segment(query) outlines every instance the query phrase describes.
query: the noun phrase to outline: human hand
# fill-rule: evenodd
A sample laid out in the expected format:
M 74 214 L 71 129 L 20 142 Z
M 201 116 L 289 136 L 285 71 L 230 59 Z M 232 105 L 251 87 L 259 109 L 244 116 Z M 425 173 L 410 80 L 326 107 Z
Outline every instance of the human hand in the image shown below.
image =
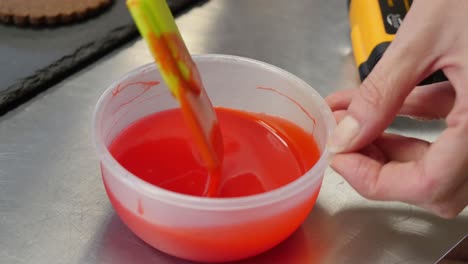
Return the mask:
M 331 151 L 337 153 L 330 166 L 340 174 L 362 195 L 370 199 L 400 201 L 416 205 L 429 210 L 442 217 L 452 218 L 458 215 L 468 204 L 468 32 L 466 14 L 468 10 L 468 1 L 458 0 L 415 0 L 404 20 L 394 40 L 370 74 L 358 89 L 345 90 L 332 94 L 326 99 L 339 123 L 328 145 Z M 397 115 L 404 115 L 424 119 L 434 119 L 445 118 L 447 126 L 435 143 L 431 143 L 418 139 L 383 133 Z M 417 84 L 441 68 L 449 81 L 415 88 Z

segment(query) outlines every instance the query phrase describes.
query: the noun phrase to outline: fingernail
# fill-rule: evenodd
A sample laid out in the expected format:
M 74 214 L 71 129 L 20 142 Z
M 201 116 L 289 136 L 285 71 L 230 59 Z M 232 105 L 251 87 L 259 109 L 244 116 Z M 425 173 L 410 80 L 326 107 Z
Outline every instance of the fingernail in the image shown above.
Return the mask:
M 347 148 L 355 137 L 359 134 L 360 126 L 356 119 L 350 116 L 346 116 L 338 125 L 335 130 L 328 142 L 327 146 L 330 152 L 335 153 L 339 153 L 347 149 Z

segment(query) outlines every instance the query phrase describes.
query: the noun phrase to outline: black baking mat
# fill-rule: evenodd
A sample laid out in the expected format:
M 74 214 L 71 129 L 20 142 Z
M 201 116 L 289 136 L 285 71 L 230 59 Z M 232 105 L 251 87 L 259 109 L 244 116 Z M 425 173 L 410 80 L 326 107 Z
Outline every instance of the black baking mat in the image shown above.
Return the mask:
M 97 16 L 84 21 L 80 23 L 54 27 L 33 28 L 10 26 L 0 24 L 0 114 L 4 113 L 20 103 L 25 101 L 34 95 L 75 72 L 126 42 L 138 36 L 137 31 L 125 5 L 125 0 L 115 0 L 112 6 Z M 187 0 L 167 0 L 174 15 L 177 15 L 196 5 L 207 1 Z

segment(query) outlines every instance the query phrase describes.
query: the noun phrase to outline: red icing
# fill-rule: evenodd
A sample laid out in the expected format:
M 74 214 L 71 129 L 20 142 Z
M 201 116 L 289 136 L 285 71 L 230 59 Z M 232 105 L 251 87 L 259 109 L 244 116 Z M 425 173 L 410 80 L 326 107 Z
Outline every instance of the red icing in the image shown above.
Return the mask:
M 196 94 L 200 94 L 201 90 L 201 83 L 199 74 L 181 37 L 179 34 L 172 32 L 165 32 L 158 36 L 152 32 L 148 32 L 148 39 L 150 44 L 150 48 L 153 54 L 157 59 L 158 63 L 164 72 L 177 76 L 182 86 L 188 88 Z M 182 62 L 188 69 L 189 73 L 188 78 L 184 78 L 177 63 Z
M 117 136 L 109 148 L 114 157 L 129 171 L 146 181 L 153 184 L 172 191 L 199 196 L 205 196 L 207 185 L 216 188 L 220 183 L 220 189 L 211 189 L 207 192 L 212 196 L 227 197 L 251 195 L 275 189 L 295 180 L 302 175 L 315 164 L 320 155 L 318 147 L 311 135 L 292 123 L 280 118 L 263 115 L 257 115 L 230 109 L 216 108 L 224 143 L 224 163 L 215 176 L 210 177 L 207 169 L 201 161 L 195 145 L 189 131 L 186 126 L 180 109 L 173 109 L 151 115 L 138 121 Z
M 304 114 L 306 114 L 308 118 L 312 121 L 313 121 L 314 125 L 316 125 L 316 121 L 314 117 L 312 117 L 304 107 L 298 102 L 294 99 L 287 95 L 273 88 L 258 86 L 257 89 L 272 91 L 288 99 L 298 106 Z
M 114 97 L 124 90 L 133 85 L 143 85 L 143 93 L 147 91 L 153 86 L 157 85 L 161 82 L 157 81 L 139 81 L 135 82 L 132 82 L 125 85 L 119 84 L 112 92 L 112 97 Z
M 138 214 L 143 215 L 144 213 L 143 204 L 142 206 L 142 202 L 139 198 L 138 203 L 138 209 L 137 207 Z

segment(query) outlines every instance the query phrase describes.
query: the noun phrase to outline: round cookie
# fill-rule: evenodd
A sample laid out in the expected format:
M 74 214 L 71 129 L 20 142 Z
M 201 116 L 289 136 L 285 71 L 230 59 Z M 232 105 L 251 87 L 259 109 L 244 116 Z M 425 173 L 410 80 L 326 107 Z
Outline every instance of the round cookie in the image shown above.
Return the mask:
M 112 4 L 113 0 L 0 0 L 0 22 L 9 24 L 22 25 L 33 25 L 37 26 L 46 25 L 54 25 L 65 24 L 81 20 L 96 14 L 105 8 Z

